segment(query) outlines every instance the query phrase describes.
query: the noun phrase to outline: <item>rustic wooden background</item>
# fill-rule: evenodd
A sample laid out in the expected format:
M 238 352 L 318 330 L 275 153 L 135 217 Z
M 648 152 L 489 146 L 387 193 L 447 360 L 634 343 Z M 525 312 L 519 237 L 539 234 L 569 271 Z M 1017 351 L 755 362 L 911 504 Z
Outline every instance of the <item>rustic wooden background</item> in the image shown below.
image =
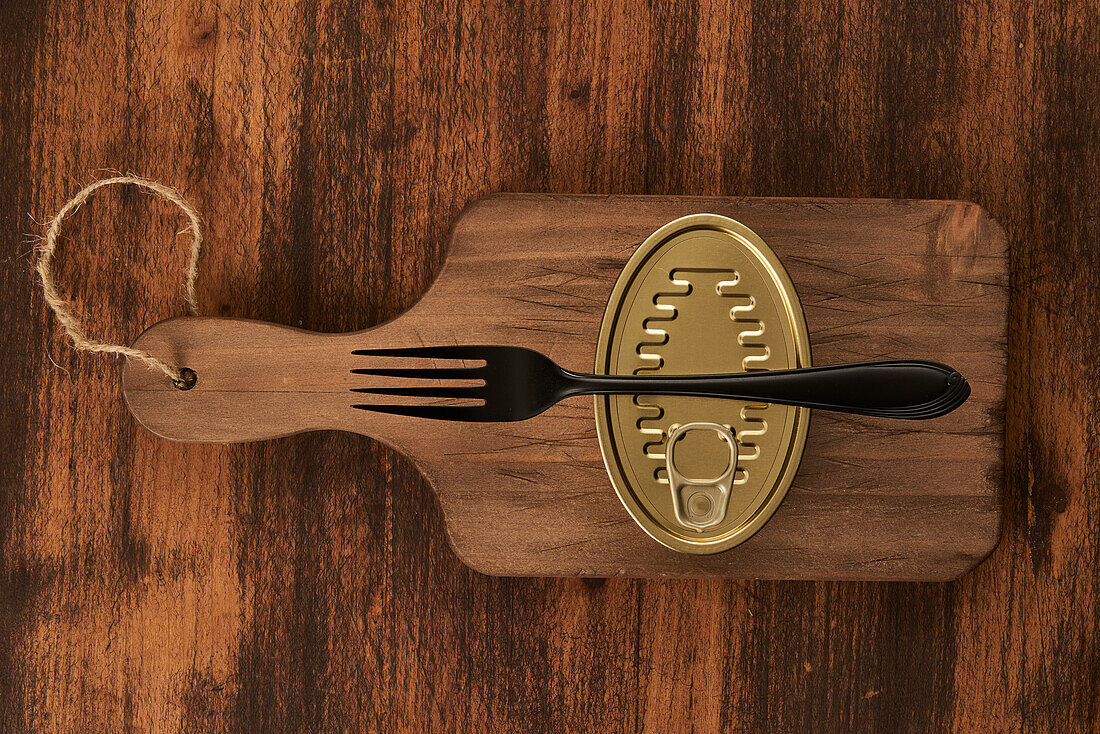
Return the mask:
M 420 2 L 94 2 L 0 2 L 0 280 L 5 306 L 0 328 L 0 726 L 5 730 L 73 730 L 840 731 L 1079 731 L 1100 726 L 1100 492 L 1098 328 L 1100 321 L 1100 21 L 1090 3 L 814 2 Z M 440 263 L 448 224 L 469 200 L 489 191 L 600 192 L 961 198 L 979 202 L 1005 226 L 1011 245 L 1012 292 L 1006 450 L 1006 520 L 999 550 L 973 574 L 947 585 L 538 580 L 487 578 L 463 568 L 447 548 L 440 515 L 423 481 L 404 458 L 355 435 L 317 434 L 247 446 L 184 446 L 157 439 L 138 427 L 122 403 L 118 361 L 72 354 L 43 305 L 30 272 L 38 224 L 104 168 L 131 170 L 181 187 L 210 225 L 199 290 L 206 313 L 260 318 L 320 330 L 360 329 L 396 315 L 424 291 Z M 180 217 L 150 197 L 128 190 L 102 193 L 76 217 L 63 246 L 61 275 L 93 332 L 129 341 L 155 320 L 182 312 Z

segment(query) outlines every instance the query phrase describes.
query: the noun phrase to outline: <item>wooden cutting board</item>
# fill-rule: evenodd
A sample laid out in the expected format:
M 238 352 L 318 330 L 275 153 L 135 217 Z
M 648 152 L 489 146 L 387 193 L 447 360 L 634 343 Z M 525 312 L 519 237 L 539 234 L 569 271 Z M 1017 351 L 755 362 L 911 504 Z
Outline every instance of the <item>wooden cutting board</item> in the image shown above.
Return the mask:
M 123 376 L 129 409 L 147 429 L 172 440 L 212 442 L 254 441 L 310 430 L 347 430 L 379 439 L 406 453 L 429 479 L 442 507 L 452 546 L 467 565 L 489 574 L 593 576 L 720 576 L 746 578 L 947 580 L 973 569 L 997 544 L 1001 526 L 1006 345 L 1007 260 L 1004 233 L 982 208 L 967 202 L 518 194 L 490 196 L 470 205 L 453 226 L 448 257 L 436 281 L 415 307 L 388 323 L 353 334 L 319 334 L 267 323 L 217 318 L 180 318 L 156 324 L 135 345 L 194 369 L 200 378 L 192 391 L 178 391 L 157 374 L 129 365 Z M 349 371 L 356 363 L 352 349 L 462 343 L 509 344 L 538 349 L 569 370 L 592 372 L 598 331 L 612 286 L 630 255 L 654 230 L 681 216 L 706 212 L 732 217 L 758 233 L 782 259 L 802 299 L 815 365 L 913 356 L 948 363 L 967 376 L 974 392 L 964 407 L 941 419 L 911 423 L 814 411 L 801 468 L 784 502 L 764 528 L 736 548 L 714 555 L 685 555 L 659 545 L 635 524 L 613 491 L 598 446 L 591 397 L 569 399 L 528 422 L 492 424 L 445 423 L 354 411 L 349 388 L 364 384 Z

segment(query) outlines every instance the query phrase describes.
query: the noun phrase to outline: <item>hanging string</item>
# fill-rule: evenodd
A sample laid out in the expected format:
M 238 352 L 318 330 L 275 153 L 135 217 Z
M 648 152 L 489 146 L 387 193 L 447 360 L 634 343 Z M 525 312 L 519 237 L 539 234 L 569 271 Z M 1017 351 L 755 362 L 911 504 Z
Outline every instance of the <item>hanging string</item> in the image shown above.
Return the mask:
M 68 301 L 58 290 L 51 267 L 62 223 L 92 196 L 96 190 L 111 185 L 132 184 L 151 192 L 175 204 L 188 216 L 190 224 L 184 231 L 189 231 L 192 238 L 190 256 L 185 274 L 186 300 L 190 315 L 199 315 L 196 294 L 196 283 L 202 239 L 201 223 L 197 212 L 175 189 L 151 180 L 131 175 L 126 175 L 96 181 L 84 188 L 65 204 L 49 222 L 41 244 L 36 270 L 41 280 L 44 298 L 62 325 L 78 351 L 114 354 L 143 363 L 151 369 L 158 369 L 165 373 L 178 388 L 186 389 L 194 385 L 194 373 L 139 349 L 90 339 L 85 334 L 79 318 L 74 314 Z

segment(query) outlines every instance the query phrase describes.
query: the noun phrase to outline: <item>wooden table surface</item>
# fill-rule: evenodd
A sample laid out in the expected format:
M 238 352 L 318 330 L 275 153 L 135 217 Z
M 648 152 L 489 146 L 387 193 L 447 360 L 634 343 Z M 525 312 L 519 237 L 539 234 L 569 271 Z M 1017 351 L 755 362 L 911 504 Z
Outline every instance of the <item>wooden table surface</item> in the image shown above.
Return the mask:
M 1089 3 L 812 2 L 498 3 L 57 1 L 0 4 L 0 280 L 5 302 L 0 337 L 0 730 L 759 731 L 1079 731 L 1100 726 L 1100 547 L 1098 329 L 1100 318 L 1100 21 Z M 400 313 L 425 290 L 441 263 L 448 225 L 468 201 L 492 191 L 959 198 L 981 203 L 1005 228 L 1012 252 L 1004 521 L 1000 549 L 971 575 L 949 584 L 500 579 L 470 572 L 449 552 L 435 500 L 407 459 L 357 435 L 317 434 L 237 447 L 184 445 L 159 440 L 136 425 L 122 402 L 118 360 L 73 354 L 44 306 L 31 272 L 38 225 L 105 168 L 137 172 L 177 186 L 202 210 L 209 229 L 199 284 L 203 311 L 331 331 L 365 328 Z M 130 189 L 102 192 L 75 217 L 62 246 L 59 275 L 93 333 L 128 342 L 154 321 L 182 312 L 183 222 L 169 206 Z

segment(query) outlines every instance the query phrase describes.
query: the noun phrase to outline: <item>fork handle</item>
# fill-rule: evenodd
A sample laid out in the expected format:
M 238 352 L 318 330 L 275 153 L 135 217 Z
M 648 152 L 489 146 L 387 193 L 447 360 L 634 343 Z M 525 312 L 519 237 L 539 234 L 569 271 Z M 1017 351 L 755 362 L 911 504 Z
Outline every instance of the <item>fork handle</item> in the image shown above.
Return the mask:
M 785 370 L 715 375 L 681 376 L 618 376 L 567 374 L 574 386 L 570 394 L 617 394 L 678 395 L 731 398 L 814 408 L 872 416 L 917 419 L 934 418 L 949 412 L 963 403 L 970 394 L 970 387 L 962 375 L 946 365 L 924 360 L 891 360 Z

